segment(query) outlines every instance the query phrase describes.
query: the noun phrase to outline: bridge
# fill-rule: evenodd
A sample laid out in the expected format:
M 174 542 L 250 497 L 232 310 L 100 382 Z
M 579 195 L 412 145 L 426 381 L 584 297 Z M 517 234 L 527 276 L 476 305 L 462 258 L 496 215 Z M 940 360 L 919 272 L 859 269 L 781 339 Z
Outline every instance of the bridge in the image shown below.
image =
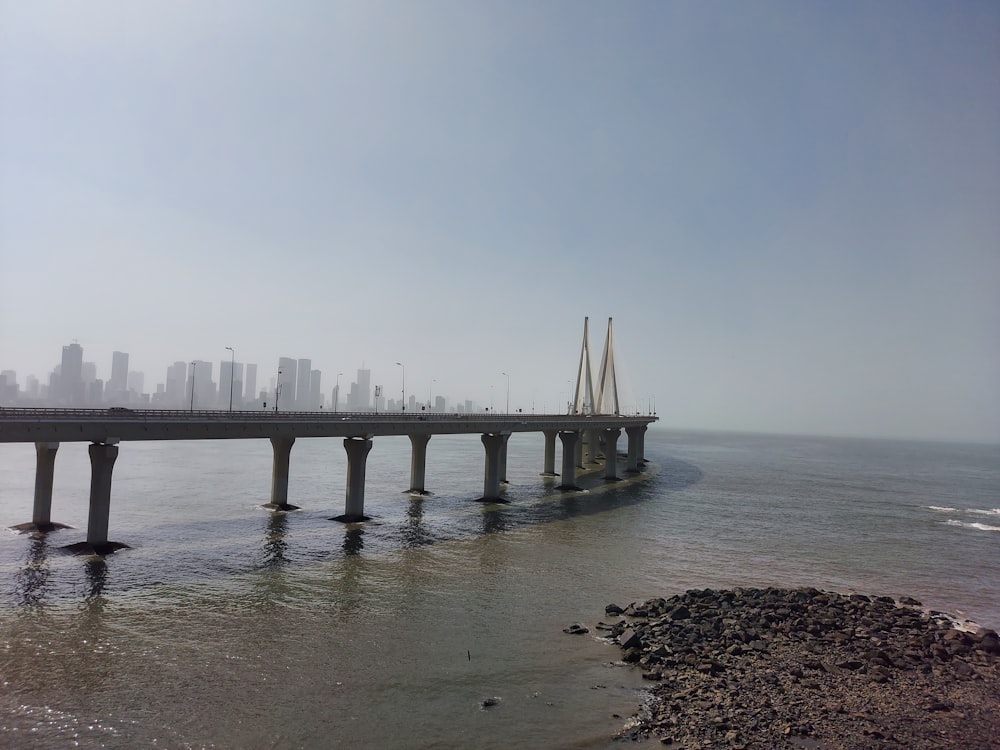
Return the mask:
M 50 520 L 55 459 L 60 443 L 87 442 L 91 465 L 91 479 L 87 540 L 68 547 L 78 553 L 107 554 L 128 545 L 108 540 L 112 475 L 120 444 L 129 441 L 178 440 L 269 439 L 273 450 L 271 493 L 267 507 L 279 511 L 298 509 L 288 502 L 289 460 L 296 438 L 342 437 L 348 460 L 345 511 L 333 520 L 351 523 L 365 521 L 364 507 L 366 461 L 375 437 L 407 435 L 411 443 L 410 493 L 425 494 L 426 449 L 433 434 L 479 434 L 485 451 L 483 502 L 502 502 L 501 486 L 506 480 L 507 442 L 514 432 L 540 432 L 545 435 L 542 476 L 560 476 L 560 489 L 576 490 L 577 469 L 598 468 L 603 463 L 605 481 L 619 480 L 618 441 L 623 429 L 628 439 L 624 472 L 639 473 L 644 463 L 644 434 L 655 415 L 619 415 L 609 321 L 608 338 L 601 370 L 599 397 L 595 399 L 590 375 L 587 321 L 576 395 L 569 414 L 421 413 L 246 412 L 109 409 L 0 409 L 0 443 L 33 442 L 37 450 L 32 521 L 13 527 L 17 530 L 46 532 L 63 526 Z M 561 476 L 555 472 L 556 437 L 562 444 Z M 604 414 L 602 404 L 613 404 Z

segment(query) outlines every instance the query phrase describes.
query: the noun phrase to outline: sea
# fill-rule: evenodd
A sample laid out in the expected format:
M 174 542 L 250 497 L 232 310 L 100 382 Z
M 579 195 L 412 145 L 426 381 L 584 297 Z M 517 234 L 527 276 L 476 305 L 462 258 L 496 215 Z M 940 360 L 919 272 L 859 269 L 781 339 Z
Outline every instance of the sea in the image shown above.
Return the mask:
M 505 503 L 483 504 L 484 451 L 478 436 L 434 436 L 428 446 L 426 496 L 408 494 L 410 446 L 406 437 L 377 437 L 368 459 L 365 510 L 372 520 L 348 526 L 331 518 L 344 512 L 347 458 L 340 439 L 297 440 L 291 454 L 289 500 L 302 509 L 278 514 L 267 510 L 272 455 L 269 442 L 256 440 L 123 442 L 114 471 L 110 539 L 131 546 L 105 558 L 67 555 L 61 547 L 86 539 L 89 462 L 85 443 L 64 443 L 57 453 L 52 518 L 73 527 L 41 535 L 0 532 L 0 748 L 609 748 L 643 699 L 645 686 L 638 671 L 619 662 L 620 650 L 600 637 L 606 607 L 702 588 L 811 586 L 831 591 L 912 597 L 965 623 L 1000 628 L 1000 446 L 670 431 L 657 423 L 645 436 L 646 472 L 611 483 L 598 471 L 580 475 L 581 492 L 563 492 L 554 478 L 541 477 L 544 443 L 540 434 L 514 434 L 509 441 Z M 35 456 L 33 445 L 0 444 L 0 527 L 31 519 Z M 576 622 L 590 630 L 580 636 L 562 632 Z

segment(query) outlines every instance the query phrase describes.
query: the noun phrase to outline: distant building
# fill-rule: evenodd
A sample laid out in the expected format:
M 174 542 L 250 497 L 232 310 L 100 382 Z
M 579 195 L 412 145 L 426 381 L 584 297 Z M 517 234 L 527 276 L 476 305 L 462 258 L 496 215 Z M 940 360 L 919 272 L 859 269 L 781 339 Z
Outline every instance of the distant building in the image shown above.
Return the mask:
M 140 371 L 129 371 L 126 380 L 126 390 L 139 396 L 141 396 L 144 392 L 144 373 Z
M 257 364 L 247 364 L 245 369 L 244 386 L 245 384 L 244 392 L 245 394 L 244 399 L 246 403 L 254 402 L 257 397 L 256 389 L 257 371 Z
M 321 390 L 321 370 L 315 369 L 310 371 L 309 388 L 309 402 L 306 408 L 310 411 L 314 411 L 323 408 L 323 396 Z
M 107 383 L 105 396 L 107 401 L 112 402 L 123 402 L 127 400 L 128 380 L 128 368 L 129 354 L 124 352 L 114 351 L 112 357 L 112 361 L 111 376 Z
M 294 409 L 296 401 L 296 384 L 297 362 L 294 358 L 282 357 L 279 360 L 279 375 L 276 381 L 276 389 L 280 389 L 280 393 L 277 397 L 279 408 L 283 405 L 286 410 Z
M 182 361 L 178 361 L 168 368 L 165 389 L 165 403 L 172 408 L 179 408 L 185 405 L 184 403 L 187 390 L 187 363 Z
M 347 401 L 347 405 L 350 410 L 355 410 L 362 411 L 371 408 L 371 384 L 370 386 L 371 373 L 369 369 L 362 368 L 357 371 L 357 380 L 352 382 Z
M 56 399 L 61 405 L 70 406 L 79 406 L 84 403 L 83 366 L 83 349 L 78 343 L 74 342 L 62 348 L 62 357 L 57 379 L 57 385 L 55 389 Z
M 243 363 L 234 363 L 230 360 L 222 360 L 220 364 L 220 376 L 218 396 L 218 404 L 220 408 L 228 408 L 231 395 L 234 408 L 239 408 L 242 399 Z
M 296 397 L 295 404 L 297 409 L 302 410 L 309 410 L 309 403 L 311 391 L 310 385 L 311 369 L 311 359 L 299 359 L 297 363 Z
M 442 396 L 436 396 L 434 404 L 433 411 L 437 413 L 444 413 L 446 410 L 446 399 Z

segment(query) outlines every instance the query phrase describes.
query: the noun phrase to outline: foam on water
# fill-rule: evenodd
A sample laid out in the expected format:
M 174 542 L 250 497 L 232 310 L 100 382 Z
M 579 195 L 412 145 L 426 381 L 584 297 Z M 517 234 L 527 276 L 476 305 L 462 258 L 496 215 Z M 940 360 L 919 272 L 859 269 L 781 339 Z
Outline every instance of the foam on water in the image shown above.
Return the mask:
M 993 526 L 979 522 L 967 522 L 951 519 L 945 522 L 946 525 L 955 526 L 993 532 L 1000 531 L 1000 527 L 996 526 Z

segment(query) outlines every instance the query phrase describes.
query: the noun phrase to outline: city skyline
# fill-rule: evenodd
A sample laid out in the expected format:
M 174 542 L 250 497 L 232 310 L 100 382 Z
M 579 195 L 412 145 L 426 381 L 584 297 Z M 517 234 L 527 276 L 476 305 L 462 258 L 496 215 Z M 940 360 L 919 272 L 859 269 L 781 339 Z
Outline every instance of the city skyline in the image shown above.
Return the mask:
M 235 348 L 224 347 L 231 352 L 230 360 L 220 360 L 217 377 L 213 363 L 206 360 L 177 360 L 168 366 L 164 380 L 151 379 L 152 387 L 145 391 L 142 386 L 147 381 L 145 372 L 128 369 L 129 352 L 113 351 L 108 379 L 103 378 L 100 364 L 84 359 L 86 350 L 75 340 L 62 348 L 63 359 L 42 376 L 0 364 L 0 406 L 28 406 L 35 405 L 98 408 L 106 406 L 130 406 L 142 408 L 263 410 L 272 409 L 307 411 L 329 409 L 368 411 L 375 409 L 399 411 L 483 411 L 498 410 L 491 391 L 491 401 L 483 403 L 475 399 L 433 392 L 438 379 L 432 379 L 425 399 L 413 391 L 406 393 L 404 410 L 402 370 L 393 370 L 400 376 L 399 391 L 371 382 L 371 370 L 364 366 L 356 370 L 356 380 L 350 380 L 340 371 L 328 391 L 321 391 L 322 371 L 309 367 L 309 379 L 303 379 L 299 366 L 312 364 L 310 359 L 280 357 L 267 386 L 256 388 L 257 363 L 235 362 Z M 547 403 L 509 406 L 510 411 L 541 412 Z M 275 405 L 275 386 L 281 382 L 280 396 L 285 399 Z M 551 406 L 557 412 L 566 411 L 568 401 Z M 63 364 L 72 362 L 69 379 L 63 376 Z M 67 391 L 66 382 L 78 382 L 78 392 Z M 243 372 L 253 373 L 252 379 L 244 382 Z M 230 370 L 235 374 L 230 391 Z M 343 385 L 349 386 L 347 393 L 340 392 Z M 121 387 L 129 382 L 139 387 Z M 500 373 L 507 383 L 510 375 Z M 632 411 L 641 411 L 637 402 Z M 376 384 L 381 395 L 375 396 Z M 91 370 L 89 377 L 82 373 Z
M 74 337 L 106 378 L 117 350 L 152 390 L 175 360 L 211 362 L 216 380 L 224 360 L 258 364 L 257 391 L 268 385 L 279 357 L 308 358 L 328 399 L 339 377 L 344 397 L 360 366 L 387 395 L 444 393 L 503 404 L 509 374 L 511 407 L 562 403 L 576 373 L 582 320 L 613 318 L 622 408 L 655 403 L 663 428 L 1000 442 L 1000 96 L 1000 5 L 984 0 L 811 3 L 553 2 L 397 3 L 303 0 L 287 8 L 259 1 L 41 2 L 0 2 L 0 367 L 44 378 Z

